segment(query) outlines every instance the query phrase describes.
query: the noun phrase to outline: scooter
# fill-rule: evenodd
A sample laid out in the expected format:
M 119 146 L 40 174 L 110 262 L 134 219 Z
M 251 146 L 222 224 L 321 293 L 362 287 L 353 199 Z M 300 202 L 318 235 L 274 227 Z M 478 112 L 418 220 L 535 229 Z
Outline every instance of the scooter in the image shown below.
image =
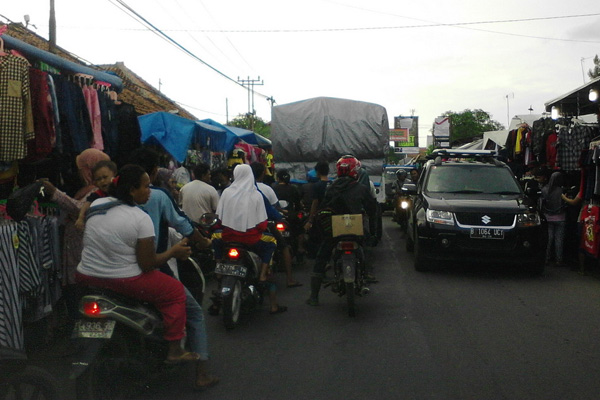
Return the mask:
M 47 371 L 39 367 L 30 364 L 26 354 L 22 351 L 15 349 L 0 346 L 0 398 L 4 399 L 41 400 L 59 400 L 60 398 L 58 381 Z
M 77 351 L 72 362 L 70 378 L 75 380 L 76 395 L 78 400 L 93 400 L 123 398 L 138 394 L 153 374 L 169 367 L 164 362 L 167 352 L 167 343 L 163 337 L 163 323 L 159 313 L 152 305 L 116 293 L 105 289 L 85 288 L 86 294 L 82 296 L 79 305 L 79 310 L 82 318 L 76 322 L 72 336 L 73 343 Z
M 258 280 L 260 275 L 261 261 L 260 257 L 249 249 L 248 245 L 232 242 L 223 242 L 223 259 L 216 263 L 214 273 L 221 278 L 220 288 L 212 298 L 213 304 L 210 309 L 222 311 L 224 326 L 228 329 L 232 329 L 239 324 L 241 314 L 248 314 L 263 303 L 263 296 Z M 204 229 L 212 229 L 218 225 L 219 221 L 216 214 L 204 214 L 199 221 Z M 214 310 L 212 315 L 216 315 Z
M 77 400 L 92 400 L 126 398 L 137 395 L 146 388 L 152 377 L 176 366 L 164 363 L 168 349 L 168 345 L 163 336 L 164 329 L 161 315 L 153 305 L 106 289 L 86 287 L 80 289 L 79 311 L 81 319 L 76 322 L 72 335 L 73 345 L 76 351 L 71 364 L 70 379 L 75 380 Z M 204 276 L 196 261 L 192 257 L 188 260 L 192 265 L 187 267 L 198 274 L 197 281 L 202 283 L 191 291 L 195 298 L 201 302 L 204 292 Z

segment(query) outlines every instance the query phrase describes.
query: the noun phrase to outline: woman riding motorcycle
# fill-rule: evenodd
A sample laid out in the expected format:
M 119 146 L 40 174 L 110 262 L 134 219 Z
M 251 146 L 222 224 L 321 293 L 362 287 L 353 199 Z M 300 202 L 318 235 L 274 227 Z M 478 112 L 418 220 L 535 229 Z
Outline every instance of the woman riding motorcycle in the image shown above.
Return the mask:
M 213 234 L 213 245 L 216 261 L 221 260 L 223 256 L 223 242 L 236 242 L 248 245 L 262 260 L 259 282 L 263 282 L 269 286 L 269 294 L 271 305 L 271 313 L 276 313 L 286 311 L 288 307 L 278 306 L 275 284 L 267 282 L 269 271 L 269 265 L 276 247 L 276 242 L 273 236 L 266 232 L 268 224 L 267 214 L 263 197 L 256 187 L 254 175 L 250 166 L 246 164 L 241 164 L 236 166 L 233 172 L 234 182 L 223 191 L 217 207 L 217 214 L 221 220 L 222 232 Z
M 199 354 L 184 351 L 180 343 L 185 334 L 186 312 L 184 286 L 178 281 L 156 269 L 172 257 L 184 259 L 190 255 L 191 251 L 185 239 L 162 253 L 156 255 L 154 241 L 154 228 L 150 217 L 136 205 L 146 203 L 150 196 L 150 178 L 141 167 L 134 165 L 125 165 L 119 172 L 109 190 L 111 196 L 99 199 L 93 202 L 89 212 L 84 234 L 82 256 L 75 277 L 78 284 L 109 289 L 119 293 L 152 303 L 162 315 L 165 328 L 164 338 L 169 342 L 168 352 L 166 362 L 173 363 L 199 360 Z

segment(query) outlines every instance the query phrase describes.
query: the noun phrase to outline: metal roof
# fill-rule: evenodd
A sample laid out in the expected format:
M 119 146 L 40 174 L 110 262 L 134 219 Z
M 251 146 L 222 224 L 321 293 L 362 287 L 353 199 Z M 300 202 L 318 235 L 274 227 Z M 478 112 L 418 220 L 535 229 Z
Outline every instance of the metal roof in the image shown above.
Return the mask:
M 589 82 L 557 98 L 546 103 L 545 104 L 546 111 L 550 112 L 553 106 L 559 109 L 559 113 L 564 116 L 571 115 L 577 116 L 582 115 L 594 114 L 598 113 L 600 105 L 598 100 L 595 102 L 591 102 L 588 97 L 590 89 L 594 89 L 600 92 L 600 77 L 597 77 Z

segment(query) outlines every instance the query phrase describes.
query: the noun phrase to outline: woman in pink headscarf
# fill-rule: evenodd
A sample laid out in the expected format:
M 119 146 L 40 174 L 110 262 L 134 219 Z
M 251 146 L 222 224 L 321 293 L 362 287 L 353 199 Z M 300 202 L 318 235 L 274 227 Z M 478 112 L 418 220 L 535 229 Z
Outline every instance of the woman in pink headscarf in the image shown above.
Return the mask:
M 75 270 L 81 259 L 83 232 L 75 227 L 75 222 L 78 218 L 81 207 L 85 204 L 88 195 L 97 189 L 93 183 L 92 172 L 93 167 L 101 160 L 110 160 L 110 156 L 99 150 L 90 148 L 84 151 L 76 157 L 76 165 L 83 182 L 84 186 L 78 190 L 74 197 L 70 197 L 65 193 L 57 189 L 53 184 L 48 181 L 44 181 L 44 186 L 48 195 L 59 205 L 60 209 L 61 215 L 65 215 L 64 222 L 64 234 L 62 244 L 62 282 L 68 309 L 71 316 L 76 318 L 77 312 L 77 306 L 74 301 Z

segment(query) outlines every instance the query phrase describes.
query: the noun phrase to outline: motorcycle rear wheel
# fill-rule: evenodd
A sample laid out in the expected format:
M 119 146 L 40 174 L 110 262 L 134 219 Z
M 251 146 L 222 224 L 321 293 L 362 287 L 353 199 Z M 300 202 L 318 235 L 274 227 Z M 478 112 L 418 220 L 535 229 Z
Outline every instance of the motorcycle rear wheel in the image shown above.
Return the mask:
M 233 288 L 228 295 L 223 297 L 222 301 L 223 317 L 223 321 L 226 328 L 230 330 L 235 328 L 239 321 L 241 307 L 241 303 L 242 299 L 241 296 L 242 292 L 241 281 L 238 279 L 231 277 L 226 277 L 231 279 L 235 279 L 235 283 L 229 287 Z
M 112 399 L 117 400 L 130 398 L 139 390 L 138 385 L 131 382 L 136 382 L 135 377 L 128 373 L 127 362 L 130 346 L 117 325 L 117 329 L 108 343 L 105 344 L 96 357 L 82 374 L 75 381 L 76 397 L 79 400 L 107 400 Z
M 346 295 L 348 311 L 348 316 L 351 317 L 355 317 L 356 313 L 355 296 L 355 291 L 354 282 L 346 282 Z

